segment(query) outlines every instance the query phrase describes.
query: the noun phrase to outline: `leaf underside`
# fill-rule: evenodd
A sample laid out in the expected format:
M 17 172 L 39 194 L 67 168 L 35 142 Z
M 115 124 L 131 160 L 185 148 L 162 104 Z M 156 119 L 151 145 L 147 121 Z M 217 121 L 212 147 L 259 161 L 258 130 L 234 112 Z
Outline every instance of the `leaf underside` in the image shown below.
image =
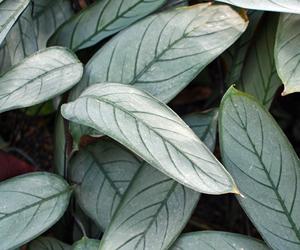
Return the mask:
M 64 243 L 54 238 L 48 237 L 40 237 L 31 242 L 30 243 L 28 247 L 28 250 L 70 250 L 72 249 L 71 246 Z

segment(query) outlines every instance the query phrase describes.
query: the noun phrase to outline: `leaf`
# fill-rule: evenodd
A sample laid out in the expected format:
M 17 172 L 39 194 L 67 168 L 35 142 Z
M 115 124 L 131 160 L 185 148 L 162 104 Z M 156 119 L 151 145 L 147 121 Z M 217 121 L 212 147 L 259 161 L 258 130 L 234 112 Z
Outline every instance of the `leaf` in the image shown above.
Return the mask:
M 252 10 L 248 10 L 247 15 L 249 19 L 249 24 L 247 29 L 239 39 L 239 40 L 230 47 L 225 53 L 229 54 L 229 57 L 230 55 L 232 61 L 229 70 L 225 80 L 228 87 L 239 82 L 241 75 L 242 70 L 246 61 L 245 59 L 254 34 L 257 28 L 258 24 L 261 19 L 263 12 L 261 11 Z
M 120 84 L 109 83 L 105 84 L 97 84 L 90 87 L 75 101 L 62 106 L 62 115 L 67 119 L 74 122 L 97 129 L 101 133 L 106 134 L 127 147 L 150 164 L 181 183 L 197 191 L 215 194 L 231 192 L 237 192 L 234 182 L 230 176 L 214 156 L 183 121 L 168 107 L 148 94 L 128 85 Z
M 34 171 L 35 169 L 34 167 L 19 159 L 5 152 L 0 150 L 0 181 L 19 175 Z
M 31 16 L 32 10 L 32 4 L 29 4 L 22 14 L 18 20 L 14 25 L 6 37 L 6 41 L 12 65 L 16 64 L 23 60 L 26 57 L 32 54 L 38 50 L 36 38 L 33 27 L 33 21 Z
M 76 56 L 65 49 L 60 47 L 53 47 L 38 52 L 27 58 L 0 77 L 0 112 L 18 108 L 31 106 L 45 101 L 68 90 L 78 82 L 81 78 L 83 70 L 82 64 L 78 60 Z
M 2 43 L 10 29 L 16 21 L 18 17 L 24 10 L 26 8 L 30 1 L 28 0 L 4 0 L 0 5 L 0 44 Z
M 157 14 L 144 19 L 119 34 L 96 53 L 88 63 L 82 81 L 71 91 L 70 100 L 75 100 L 85 88 L 95 83 L 110 82 L 115 82 L 133 85 L 139 89 L 145 90 L 164 102 L 168 102 L 173 98 L 204 68 L 234 42 L 246 28 L 246 23 L 239 15 L 227 6 L 210 6 L 210 4 L 201 4 L 186 8 L 180 8 L 170 11 Z M 89 130 L 82 126 L 71 124 L 70 130 L 76 142 L 84 134 L 96 135 L 94 131 Z
M 209 111 L 204 113 L 198 113 L 200 112 L 190 114 L 183 117 L 183 119 L 187 124 L 194 132 L 205 144 L 210 150 L 210 151 L 214 151 L 215 146 L 216 142 L 216 138 L 217 134 L 216 135 L 218 116 L 218 111 L 217 109 L 213 109 Z
M 285 95 L 296 92 L 300 92 L 300 55 L 299 51 L 300 39 L 300 28 L 299 30 L 300 22 L 300 16 L 291 14 L 281 14 L 278 27 L 276 40 L 275 51 L 275 58 L 277 70 L 279 75 L 285 86 L 284 92 L 281 94 Z
M 300 188 L 298 181 L 300 177 L 299 160 L 288 140 L 269 113 L 251 97 L 236 90 L 232 87 L 223 98 L 220 110 L 219 123 L 222 160 L 234 177 L 243 196 L 237 197 L 240 203 L 248 215 L 267 243 L 274 249 L 299 249 L 300 243 L 300 201 Z
M 255 96 L 262 104 L 268 108 L 270 107 L 275 94 L 278 88 L 281 84 L 281 81 L 278 76 L 276 70 L 274 57 L 273 53 L 274 49 L 275 41 L 276 30 L 278 21 L 278 15 L 271 13 L 267 13 L 262 20 L 262 24 L 257 32 L 256 38 L 250 48 L 247 57 L 246 56 L 244 67 L 242 71 L 241 78 L 237 85 L 237 88 L 243 91 Z
M 200 194 L 192 190 L 187 188 L 153 168 L 146 163 L 139 171 L 128 188 L 123 199 L 116 212 L 109 227 L 105 232 L 100 245 L 100 250 L 125 249 L 139 249 L 150 250 L 167 249 L 177 237 L 189 219 L 199 199 Z
M 83 211 L 95 221 L 103 231 L 106 229 L 120 201 L 130 182 L 141 164 L 141 160 L 123 148 L 114 143 L 106 141 L 101 141 L 95 144 L 92 144 L 81 150 L 79 152 L 71 161 L 70 166 L 70 177 L 71 181 L 78 184 L 75 190 L 75 194 L 78 202 Z
M 300 4 L 298 0 L 218 0 L 216 1 L 223 2 L 241 7 L 248 9 L 253 9 L 270 11 L 283 12 L 296 13 L 300 14 Z
M 71 5 L 71 1 L 67 0 L 51 0 L 53 1 L 45 0 L 34 0 L 35 5 L 34 10 L 35 10 L 34 15 L 34 25 L 38 43 L 39 50 L 47 47 L 47 42 L 51 35 L 66 21 L 74 15 L 74 12 Z
M 22 245 L 44 232 L 57 222 L 59 218 L 63 215 L 68 205 L 71 192 L 71 189 L 65 181 L 58 176 L 48 173 L 38 172 L 40 173 L 32 173 L 16 177 L 0 183 L 0 249 L 11 249 Z
M 7 46 L 5 42 L 3 42 L 3 43 L 0 47 L 0 74 L 1 74 L 6 71 L 7 71 L 7 70 L 10 66 L 11 65 L 10 58 Z
M 100 242 L 101 241 L 92 239 L 84 238 L 83 239 L 79 241 L 74 244 L 72 249 L 75 250 L 98 250 L 99 244 L 100 246 Z
M 71 246 L 64 243 L 54 238 L 48 237 L 39 237 L 30 243 L 28 247 L 28 250 L 70 250 L 72 249 Z
M 159 9 L 159 11 L 163 11 L 168 10 L 172 8 L 176 8 L 186 6 L 188 6 L 188 0 L 167 0 L 165 4 Z
M 209 231 L 203 231 L 199 232 L 196 232 L 183 234 L 175 243 L 169 250 L 189 250 L 193 249 L 202 250 L 212 249 L 233 250 L 265 250 L 269 249 L 264 243 L 258 240 L 244 235 L 225 232 Z
M 59 45 L 68 47 L 75 51 L 81 49 L 92 46 L 105 38 L 114 34 L 140 19 L 149 14 L 161 6 L 166 0 L 153 0 L 149 1 L 143 0 L 105 0 L 101 1 L 97 1 L 80 12 L 58 29 L 54 35 L 50 38 L 49 43 L 51 45 Z
M 145 165 L 134 154 L 130 153 L 118 144 L 106 141 L 101 141 L 80 150 L 71 161 L 70 166 L 70 177 L 71 181 L 78 184 L 75 190 L 76 200 L 84 211 L 88 215 L 101 227 L 103 232 L 107 228 L 115 211 L 119 204 L 127 188 L 140 166 Z M 194 131 L 206 144 L 210 150 L 214 150 L 216 136 L 217 114 L 217 109 L 206 113 L 197 113 L 189 115 L 184 118 Z
M 159 13 L 146 18 L 122 32 L 96 53 L 88 63 L 85 71 L 84 78 L 76 87 L 72 93 L 71 100 L 76 99 L 86 87 L 95 83 L 110 82 L 117 82 L 132 85 L 140 89 L 145 90 L 164 102 L 168 102 L 174 97 L 208 64 L 219 55 L 237 39 L 246 28 L 246 23 L 239 15 L 227 6 L 212 6 L 209 4 L 200 4 L 187 8 L 179 8 L 171 11 Z

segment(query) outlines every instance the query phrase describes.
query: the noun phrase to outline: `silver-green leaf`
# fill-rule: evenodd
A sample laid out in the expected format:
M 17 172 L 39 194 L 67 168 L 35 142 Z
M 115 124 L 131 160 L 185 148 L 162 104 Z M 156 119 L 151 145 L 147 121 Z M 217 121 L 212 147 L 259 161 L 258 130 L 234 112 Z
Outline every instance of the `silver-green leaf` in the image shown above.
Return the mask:
M 18 108 L 31 106 L 45 101 L 68 90 L 78 82 L 81 78 L 83 71 L 82 65 L 73 53 L 61 47 L 52 47 L 41 51 L 40 51 L 25 59 L 0 77 L 0 112 Z
M 6 42 L 3 42 L 1 46 L 0 44 L 0 74 L 2 74 L 8 70 L 11 65 L 11 63 L 8 48 Z
M 64 243 L 54 238 L 48 237 L 40 237 L 32 241 L 28 246 L 28 250 L 70 250 L 72 249 L 71 246 Z
M 300 4 L 299 0 L 218 0 L 216 1 L 223 2 L 241 7 L 249 9 L 253 9 L 271 11 L 281 12 L 296 13 L 300 14 Z
M 34 0 L 35 7 L 34 18 L 34 26 L 37 38 L 38 45 L 39 49 L 46 48 L 48 40 L 53 34 L 60 26 L 74 15 L 74 12 L 72 8 L 71 1 L 67 0 Z
M 221 152 L 223 161 L 229 171 L 234 177 L 243 196 L 237 197 L 240 203 L 248 215 L 267 243 L 274 249 L 299 249 L 300 245 L 300 187 L 299 183 L 300 175 L 299 160 L 288 140 L 269 113 L 253 98 L 232 88 L 231 88 L 222 100 L 220 111 L 219 122 Z
M 77 184 L 75 192 L 79 206 L 83 209 L 86 214 L 91 217 L 100 228 L 104 231 L 108 226 L 112 216 L 120 202 L 122 197 L 133 177 L 142 163 L 137 157 L 115 143 L 107 141 L 102 141 L 91 145 L 79 151 L 71 161 L 70 166 L 70 177 L 71 181 Z
M 29 4 L 30 0 L 6 0 L 1 3 L 0 4 L 0 44 L 2 43 L 6 36 L 9 31 L 18 18 L 19 16 L 24 10 L 27 6 Z
M 38 50 L 37 42 L 35 33 L 33 27 L 33 22 L 31 14 L 32 14 L 32 4 L 29 4 L 22 14 L 20 16 L 18 20 L 14 25 L 8 34 L 6 38 L 6 42 L 10 57 L 11 63 L 13 66 L 21 61 L 26 57 L 32 54 Z
M 87 64 L 83 80 L 73 89 L 71 99 L 73 100 L 78 97 L 85 88 L 95 83 L 110 82 L 115 82 L 133 85 L 137 88 L 145 90 L 164 102 L 168 102 L 173 98 L 207 65 L 225 50 L 240 36 L 247 26 L 246 22 L 234 11 L 229 6 L 212 6 L 209 4 L 200 4 L 187 8 L 183 7 L 170 11 L 159 13 L 146 18 L 122 32 L 95 54 Z
M 128 188 L 112 220 L 101 241 L 100 250 L 107 250 L 121 249 L 128 250 L 134 249 L 145 250 L 153 250 L 168 249 L 172 243 L 177 237 L 189 219 L 193 210 L 199 199 L 200 194 L 192 190 L 185 187 L 157 170 L 146 164 L 141 167 Z
M 255 39 L 252 44 L 245 59 L 245 61 L 240 80 L 237 83 L 237 88 L 254 96 L 266 107 L 269 108 L 273 100 L 275 94 L 281 83 L 276 71 L 274 55 L 274 51 L 276 31 L 278 22 L 278 17 L 277 13 L 266 13 L 262 20 L 262 24 L 257 31 Z
M 0 249 L 12 249 L 22 245 L 36 237 L 44 232 L 57 222 L 59 218 L 63 215 L 68 205 L 71 193 L 71 189 L 68 185 L 65 180 L 53 174 L 40 172 L 39 173 L 35 173 L 23 175 L 10 179 L 0 183 Z
M 74 51 L 88 47 L 93 45 L 107 37 L 125 28 L 131 24 L 149 14 L 161 6 L 166 0 L 150 0 L 152 1 L 144 0 L 104 0 L 96 2 L 80 12 L 75 16 L 59 28 L 56 32 L 50 39 L 49 44 L 52 45 L 59 45 L 71 48 Z
M 300 55 L 299 51 L 300 41 L 300 15 L 292 14 L 281 14 L 278 27 L 276 40 L 275 51 L 275 57 L 276 65 L 279 76 L 283 82 L 284 86 L 285 86 L 284 91 L 282 94 L 285 95 L 296 92 L 300 92 Z
M 224 250 L 267 250 L 269 249 L 263 242 L 253 238 L 244 235 L 232 233 L 225 232 L 211 231 L 203 231 L 197 232 L 189 233 L 181 235 L 178 239 L 170 249 L 171 250 L 206 250 L 210 249 L 215 250 L 213 249 Z
M 146 161 L 151 165 L 183 184 L 197 191 L 206 193 L 217 194 L 231 192 L 238 192 L 232 178 L 205 145 L 181 119 L 169 108 L 164 104 L 150 95 L 135 88 L 124 84 L 106 83 L 108 84 L 96 84 L 85 90 L 79 98 L 73 102 L 62 105 L 62 114 L 67 120 L 91 127 L 111 137 L 127 147 Z
M 72 247 L 72 250 L 98 250 L 99 244 L 100 246 L 100 242 L 101 241 L 92 239 L 84 238 L 83 239 L 79 241 L 74 243 Z

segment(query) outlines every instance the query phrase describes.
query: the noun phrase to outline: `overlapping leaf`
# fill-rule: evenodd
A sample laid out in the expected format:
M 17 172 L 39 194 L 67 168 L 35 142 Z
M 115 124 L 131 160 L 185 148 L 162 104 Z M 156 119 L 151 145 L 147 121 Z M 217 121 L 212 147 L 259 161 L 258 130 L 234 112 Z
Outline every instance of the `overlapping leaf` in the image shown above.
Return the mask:
M 241 74 L 241 79 L 237 82 L 237 87 L 241 90 L 255 96 L 263 105 L 269 108 L 272 102 L 274 96 L 278 88 L 281 84 L 281 81 L 278 76 L 276 71 L 274 55 L 274 51 L 276 31 L 277 26 L 278 22 L 278 14 L 268 13 L 262 20 L 262 24 L 258 30 L 254 41 L 250 48 L 247 56 L 245 60 L 244 67 Z
M 6 38 L 6 42 L 10 57 L 11 64 L 13 65 L 18 63 L 26 57 L 32 54 L 38 50 L 38 48 L 35 33 L 33 27 L 33 21 L 31 16 L 32 12 L 32 4 L 30 4 L 24 11 L 20 16 L 20 17 L 8 34 Z
M 62 106 L 62 114 L 65 118 L 77 123 L 94 128 L 118 141 L 130 149 L 145 160 L 150 164 L 183 184 L 200 192 L 213 193 L 218 193 L 237 192 L 234 182 L 231 177 L 208 149 L 197 137 L 192 131 L 171 109 L 148 94 L 130 86 L 122 84 L 106 83 L 108 84 L 97 84 L 90 87 L 75 101 Z
M 299 0 L 218 0 L 216 1 L 223 2 L 241 7 L 249 9 L 265 10 L 270 11 L 284 12 L 293 13 L 300 13 L 300 4 Z
M 125 149 L 114 143 L 106 141 L 102 141 L 95 144 L 90 145 L 80 151 L 71 161 L 70 173 L 70 177 L 73 182 L 78 184 L 75 190 L 77 201 L 82 209 L 100 226 L 103 231 L 106 229 L 120 201 L 130 182 L 137 171 L 141 164 L 141 160 Z
M 3 42 L 3 43 L 0 47 L 0 74 L 4 73 L 11 65 L 9 53 L 8 48 L 5 42 Z
M 284 95 L 300 91 L 300 54 L 299 50 L 300 40 L 300 15 L 290 14 L 281 14 L 278 27 L 277 34 L 275 50 L 276 67 L 279 75 L 285 86 L 283 94 Z
M 83 239 L 73 244 L 72 250 L 98 250 L 100 243 L 100 242 L 101 241 L 92 239 L 84 238 Z
M 253 238 L 238 234 L 224 232 L 210 231 L 201 231 L 203 232 L 198 232 L 183 234 L 175 243 L 169 250 L 190 250 L 194 249 L 201 250 L 213 249 L 232 250 L 265 250 L 269 249 L 264 243 L 260 241 Z
M 141 21 L 118 35 L 97 53 L 93 57 L 87 64 L 83 80 L 75 87 L 71 93 L 71 100 L 76 99 L 85 88 L 97 82 L 118 82 L 131 85 L 147 91 L 162 101 L 167 102 L 177 95 L 202 69 L 226 49 L 239 37 L 246 27 L 245 21 L 235 12 L 227 6 L 211 6 L 208 4 L 201 4 L 186 8 L 179 8 L 172 11 L 164 12 L 151 16 Z M 83 134 L 95 134 L 95 132 L 78 125 L 71 124 L 71 133 L 77 142 Z
M 74 15 L 74 12 L 71 5 L 71 1 L 67 0 L 34 0 L 34 26 L 37 38 L 38 45 L 39 49 L 45 48 L 48 40 L 53 33 L 66 21 Z
M 246 60 L 245 59 L 252 40 L 254 34 L 256 30 L 258 24 L 264 12 L 260 11 L 252 10 L 247 10 L 247 15 L 249 19 L 249 24 L 246 31 L 244 33 L 236 43 L 234 43 L 232 47 L 225 52 L 227 57 L 228 56 L 229 56 L 231 61 L 229 66 L 229 71 L 225 81 L 226 81 L 227 86 L 230 86 L 239 82 L 244 64 Z
M 187 8 L 179 8 L 175 10 L 156 14 L 144 19 L 118 35 L 97 53 L 93 57 L 88 63 L 85 72 L 84 79 L 78 84 L 72 94 L 72 100 L 79 96 L 86 87 L 95 83 L 108 82 L 117 82 L 132 85 L 136 87 L 147 91 L 162 101 L 167 102 L 177 95 L 201 70 L 234 42 L 246 28 L 246 22 L 235 12 L 227 6 L 210 6 L 210 4 L 200 4 Z
M 50 44 L 55 45 L 59 45 L 71 48 L 73 50 L 79 50 L 93 45 L 105 38 L 123 29 L 138 20 L 152 12 L 161 6 L 166 0 L 150 0 L 152 1 L 144 0 L 104 0 L 102 1 L 98 1 L 93 4 L 79 13 L 69 21 L 64 24 L 50 39 Z
M 70 250 L 72 249 L 71 246 L 64 243 L 54 238 L 46 237 L 39 237 L 30 243 L 28 247 L 28 250 Z
M 70 169 L 70 177 L 71 181 L 78 184 L 75 190 L 77 201 L 87 214 L 101 227 L 103 231 L 108 227 L 109 223 L 125 192 L 129 184 L 139 168 L 144 164 L 131 153 L 127 152 L 124 148 L 114 143 L 106 141 L 102 141 L 91 145 L 84 149 L 80 150 L 76 156 L 71 160 Z M 214 150 L 216 138 L 217 120 L 217 109 L 206 113 L 196 113 L 188 115 L 184 119 L 197 135 L 208 147 L 212 151 Z
M 71 189 L 65 181 L 59 177 L 49 173 L 41 173 L 36 173 L 19 176 L 0 183 L 0 249 L 13 249 L 27 242 L 41 234 L 53 225 L 64 213 L 68 205 L 71 192 Z
M 0 77 L 0 112 L 22 107 L 26 107 L 43 102 L 51 98 L 64 92 L 76 84 L 81 78 L 83 70 L 82 64 L 78 60 L 74 54 L 63 48 L 59 47 L 53 47 L 38 52 L 27 58 L 4 74 Z
M 0 4 L 0 44 L 2 43 L 10 29 L 16 21 L 19 16 L 24 10 L 26 8 L 30 1 L 28 0 L 6 0 L 1 3 Z
M 252 221 L 263 237 L 273 249 L 299 249 L 300 245 L 300 189 L 299 180 L 300 176 L 299 159 L 287 139 L 274 120 L 267 111 L 252 98 L 231 88 L 223 99 L 220 111 L 220 133 L 222 157 L 225 165 L 235 178 L 239 188 L 244 197 L 238 197 L 239 201 Z

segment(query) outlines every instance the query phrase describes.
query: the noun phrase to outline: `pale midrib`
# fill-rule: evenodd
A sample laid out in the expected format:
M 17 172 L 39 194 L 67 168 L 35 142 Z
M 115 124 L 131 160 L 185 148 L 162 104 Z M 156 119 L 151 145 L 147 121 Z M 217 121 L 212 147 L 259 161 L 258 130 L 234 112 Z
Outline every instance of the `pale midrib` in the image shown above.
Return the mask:
M 38 201 L 24 207 L 14 211 L 15 212 L 8 213 L 4 215 L 4 216 L 0 218 L 0 221 L 4 219 L 6 219 L 16 214 L 18 214 L 24 211 L 29 209 L 46 202 L 56 198 L 60 196 L 62 196 L 67 193 L 71 191 L 72 189 L 73 188 L 69 187 L 65 190 L 63 191 L 53 195 L 46 198 L 44 198 Z M 1 190 L 0 192 L 1 194 Z

